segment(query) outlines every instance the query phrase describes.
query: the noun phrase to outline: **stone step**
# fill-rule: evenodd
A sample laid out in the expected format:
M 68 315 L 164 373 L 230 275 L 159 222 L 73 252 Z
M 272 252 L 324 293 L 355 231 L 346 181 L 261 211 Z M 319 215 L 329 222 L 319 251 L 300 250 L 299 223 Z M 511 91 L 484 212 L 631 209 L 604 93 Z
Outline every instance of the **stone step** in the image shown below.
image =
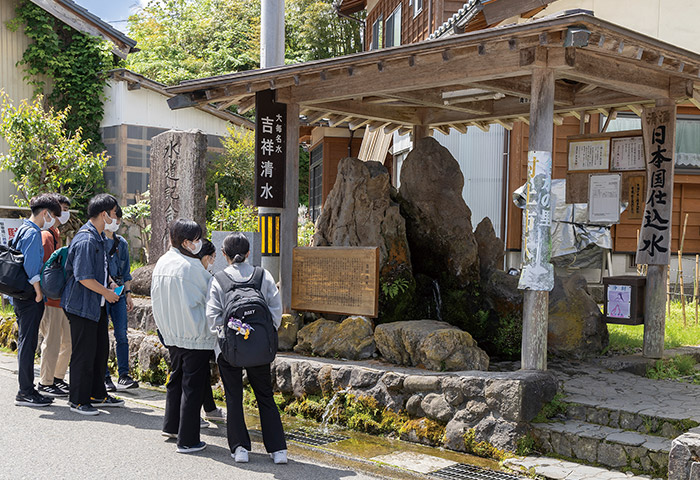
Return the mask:
M 538 423 L 533 424 L 535 438 L 539 441 L 544 453 L 552 453 L 565 458 L 602 466 L 645 473 L 657 477 L 665 477 L 668 466 L 668 456 L 671 446 L 671 439 L 575 420 L 567 420 L 562 422 Z
M 628 431 L 634 431 L 644 434 L 664 437 L 672 439 L 699 425 L 698 422 L 685 418 L 678 418 L 672 414 L 659 415 L 655 412 L 646 412 L 630 411 L 578 404 L 568 403 L 566 407 L 566 418 L 572 420 L 605 426 Z
M 551 480 L 649 480 L 653 477 L 646 475 L 637 475 L 610 469 L 581 464 L 565 460 L 545 457 L 516 457 L 507 459 L 503 462 L 506 467 L 519 472 L 534 474 L 539 478 Z M 658 477 L 654 480 L 664 480 Z

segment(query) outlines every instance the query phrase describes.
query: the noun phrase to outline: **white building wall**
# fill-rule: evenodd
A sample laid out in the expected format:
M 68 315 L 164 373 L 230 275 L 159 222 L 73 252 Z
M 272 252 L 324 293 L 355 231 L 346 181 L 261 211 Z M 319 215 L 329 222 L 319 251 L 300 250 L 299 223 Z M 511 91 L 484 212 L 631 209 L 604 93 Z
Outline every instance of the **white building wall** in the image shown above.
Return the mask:
M 225 136 L 230 123 L 211 114 L 192 108 L 171 111 L 167 104 L 167 97 L 143 87 L 138 90 L 127 90 L 127 82 L 110 80 L 105 89 L 106 98 L 105 105 L 105 114 L 100 127 L 120 125 L 125 124 L 182 130 L 199 129 L 209 135 Z

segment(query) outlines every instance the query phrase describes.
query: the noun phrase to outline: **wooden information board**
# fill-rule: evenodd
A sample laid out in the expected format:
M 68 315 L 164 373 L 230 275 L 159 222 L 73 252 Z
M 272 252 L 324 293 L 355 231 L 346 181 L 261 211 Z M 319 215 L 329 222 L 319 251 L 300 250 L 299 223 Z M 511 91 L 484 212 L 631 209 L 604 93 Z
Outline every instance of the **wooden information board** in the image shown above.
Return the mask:
M 378 313 L 379 267 L 379 247 L 296 247 L 293 252 L 292 283 L 292 308 L 296 310 L 376 317 Z

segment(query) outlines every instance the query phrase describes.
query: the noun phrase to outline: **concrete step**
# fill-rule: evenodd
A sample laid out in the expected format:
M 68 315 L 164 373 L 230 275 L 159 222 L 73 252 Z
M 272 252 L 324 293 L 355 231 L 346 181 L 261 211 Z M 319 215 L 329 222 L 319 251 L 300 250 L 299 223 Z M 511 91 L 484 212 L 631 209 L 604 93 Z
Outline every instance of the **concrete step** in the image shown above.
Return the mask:
M 544 453 L 553 453 L 559 456 L 591 464 L 643 473 L 665 478 L 668 466 L 668 456 L 671 446 L 671 439 L 577 420 L 566 420 L 562 422 L 539 423 L 533 424 L 533 434 L 540 444 Z
M 661 436 L 672 439 L 693 428 L 698 426 L 698 422 L 685 418 L 673 418 L 673 415 L 661 416 L 657 414 L 649 414 L 602 407 L 577 404 L 566 404 L 566 418 L 572 420 L 605 426 L 626 431 L 633 431 L 649 435 Z
M 532 457 L 516 457 L 507 459 L 503 462 L 506 467 L 518 472 L 528 473 L 531 477 L 533 473 L 539 478 L 550 480 L 648 480 L 653 478 L 647 475 L 635 475 L 625 472 L 587 465 L 583 465 L 566 460 L 544 457 Z M 664 480 L 656 476 L 655 480 Z

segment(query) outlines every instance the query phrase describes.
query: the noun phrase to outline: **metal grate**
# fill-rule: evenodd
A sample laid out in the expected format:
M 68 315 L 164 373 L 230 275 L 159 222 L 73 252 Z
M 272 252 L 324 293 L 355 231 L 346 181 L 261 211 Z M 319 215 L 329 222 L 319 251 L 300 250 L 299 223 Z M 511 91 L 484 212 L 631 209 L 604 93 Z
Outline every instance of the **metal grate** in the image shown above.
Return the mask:
M 455 464 L 430 473 L 429 475 L 437 478 L 455 480 L 521 480 L 523 477 L 508 473 L 495 471 L 467 464 Z
M 341 435 L 329 434 L 312 431 L 301 429 L 296 429 L 286 433 L 287 440 L 293 441 L 308 445 L 319 446 L 341 441 L 348 439 L 349 437 Z

